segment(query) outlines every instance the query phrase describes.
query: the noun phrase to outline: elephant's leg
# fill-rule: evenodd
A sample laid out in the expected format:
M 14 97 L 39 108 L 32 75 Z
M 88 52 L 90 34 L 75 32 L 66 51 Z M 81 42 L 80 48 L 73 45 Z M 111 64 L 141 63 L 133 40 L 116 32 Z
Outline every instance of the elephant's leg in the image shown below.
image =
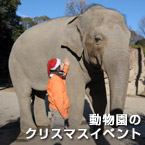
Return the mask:
M 105 86 L 104 77 L 102 72 L 101 72 L 97 74 L 96 80 L 92 80 L 88 85 L 87 83 L 87 87 L 90 88 L 86 90 L 90 91 L 86 94 L 89 94 L 92 99 L 90 100 L 92 100 L 92 104 L 95 114 L 99 114 L 102 118 L 105 112 L 107 101 Z M 104 123 L 102 122 L 100 126 L 98 126 L 94 125 L 93 127 L 93 131 L 99 129 L 97 128 L 101 128 L 100 134 L 102 134 L 102 133 L 104 129 Z
M 50 121 L 48 117 L 47 116 L 45 101 L 46 91 L 34 91 L 35 96 L 34 105 L 34 115 L 35 121 L 37 126 L 41 128 L 42 127 L 46 127 L 50 126 Z
M 21 133 L 19 135 L 18 140 L 25 139 L 26 139 L 26 132 L 27 132 L 29 128 L 35 129 L 36 130 L 37 128 L 32 117 L 31 106 L 31 96 L 30 98 L 31 93 L 31 89 L 29 85 L 25 83 L 24 79 L 21 83 L 17 84 L 15 86 L 16 94 L 18 98 L 20 113 L 20 125 Z
M 69 113 L 69 122 L 70 128 L 74 129 L 78 129 L 81 124 L 82 124 L 83 118 L 84 103 L 85 99 L 85 89 L 83 79 L 82 77 L 84 77 L 78 73 L 80 72 L 75 73 L 73 69 L 72 71 L 71 68 L 68 73 L 68 76 L 66 78 L 66 86 L 67 90 L 70 103 L 70 110 L 68 111 Z M 73 74 L 74 73 L 76 74 Z
M 27 132 L 29 128 L 36 129 L 37 129 L 36 125 L 35 124 L 32 117 L 31 106 L 31 96 L 32 90 L 30 85 L 29 80 L 25 75 L 21 66 L 16 60 L 16 59 L 13 58 L 11 61 L 11 63 L 9 64 L 11 76 L 14 88 L 18 99 L 20 114 L 20 127 L 21 131 L 19 135 L 18 139 L 26 139 L 26 132 Z

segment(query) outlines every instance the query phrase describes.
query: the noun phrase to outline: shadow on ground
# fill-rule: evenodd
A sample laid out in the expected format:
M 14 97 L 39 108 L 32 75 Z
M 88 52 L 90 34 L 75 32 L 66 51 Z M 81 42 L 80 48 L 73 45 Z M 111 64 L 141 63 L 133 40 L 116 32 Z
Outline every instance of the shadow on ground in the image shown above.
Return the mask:
M 128 126 L 126 126 L 126 129 L 129 130 L 129 136 L 128 134 L 129 139 L 132 139 L 134 132 L 141 134 L 139 135 L 136 134 L 135 137 L 136 138 L 132 140 L 135 142 L 131 145 L 145 145 L 145 115 L 144 114 L 136 113 L 140 116 L 141 120 L 141 121 L 139 125 L 136 125 L 128 124 Z
M 145 95 L 144 94 L 140 94 L 136 96 L 144 97 L 145 99 Z
M 9 123 L 5 124 L 7 125 L 1 126 L 0 127 L 0 145 L 8 145 L 15 141 L 17 138 L 20 132 L 20 117 L 18 120 L 14 121 L 9 120 Z

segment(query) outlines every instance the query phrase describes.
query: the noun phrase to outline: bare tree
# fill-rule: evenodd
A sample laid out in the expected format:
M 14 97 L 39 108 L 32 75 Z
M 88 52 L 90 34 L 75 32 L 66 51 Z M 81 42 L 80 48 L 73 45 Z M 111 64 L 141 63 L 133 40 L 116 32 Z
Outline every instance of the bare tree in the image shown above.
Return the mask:
M 139 24 L 139 28 L 142 35 L 145 37 L 145 15 L 141 20 Z
M 87 1 L 85 0 L 70 0 L 66 2 L 66 9 L 65 16 L 75 16 L 81 14 L 85 12 L 89 5 Z
M 127 28 L 130 30 L 131 36 L 130 40 L 130 44 L 134 44 L 139 40 L 143 38 L 143 36 L 134 31 L 131 27 Z

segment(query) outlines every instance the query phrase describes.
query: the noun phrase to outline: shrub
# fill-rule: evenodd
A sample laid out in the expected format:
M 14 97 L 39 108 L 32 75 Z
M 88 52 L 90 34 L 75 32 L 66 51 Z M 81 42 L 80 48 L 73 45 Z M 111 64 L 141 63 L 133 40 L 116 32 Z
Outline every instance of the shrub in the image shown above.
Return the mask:
M 145 44 L 144 46 L 139 44 L 137 45 L 131 45 L 130 43 L 130 47 L 133 48 L 142 48 L 143 49 L 144 57 L 145 55 Z

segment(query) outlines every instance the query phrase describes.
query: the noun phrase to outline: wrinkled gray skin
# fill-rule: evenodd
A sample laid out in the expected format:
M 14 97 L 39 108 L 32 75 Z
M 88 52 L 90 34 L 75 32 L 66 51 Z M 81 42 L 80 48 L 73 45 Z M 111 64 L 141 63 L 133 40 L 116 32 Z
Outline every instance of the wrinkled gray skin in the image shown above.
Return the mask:
M 23 33 L 17 40 L 13 46 L 10 56 L 9 62 L 9 66 L 11 78 L 18 98 L 20 110 L 20 115 L 21 135 L 27 131 L 29 127 L 35 129 L 39 126 L 47 126 L 51 124 L 46 115 L 44 98 L 45 94 L 44 92 L 39 92 L 46 90 L 49 77 L 47 71 L 47 61 L 57 57 L 63 60 L 65 58 L 69 58 L 70 62 L 70 68 L 66 80 L 66 84 L 71 108 L 69 112 L 69 118 L 70 128 L 77 128 L 82 122 L 85 95 L 86 93 L 92 102 L 94 109 L 96 113 L 104 114 L 107 101 L 105 92 L 103 70 L 107 73 L 109 79 L 111 96 L 110 103 L 110 108 L 111 114 L 122 113 L 124 107 L 127 88 L 129 72 L 129 46 L 130 34 L 128 30 L 123 16 L 119 12 L 99 6 L 93 6 L 87 10 L 84 14 L 76 17 L 69 17 L 59 18 L 42 23 L 31 28 Z M 31 98 L 32 94 L 35 95 L 34 112 L 36 123 L 33 121 L 30 108 Z

